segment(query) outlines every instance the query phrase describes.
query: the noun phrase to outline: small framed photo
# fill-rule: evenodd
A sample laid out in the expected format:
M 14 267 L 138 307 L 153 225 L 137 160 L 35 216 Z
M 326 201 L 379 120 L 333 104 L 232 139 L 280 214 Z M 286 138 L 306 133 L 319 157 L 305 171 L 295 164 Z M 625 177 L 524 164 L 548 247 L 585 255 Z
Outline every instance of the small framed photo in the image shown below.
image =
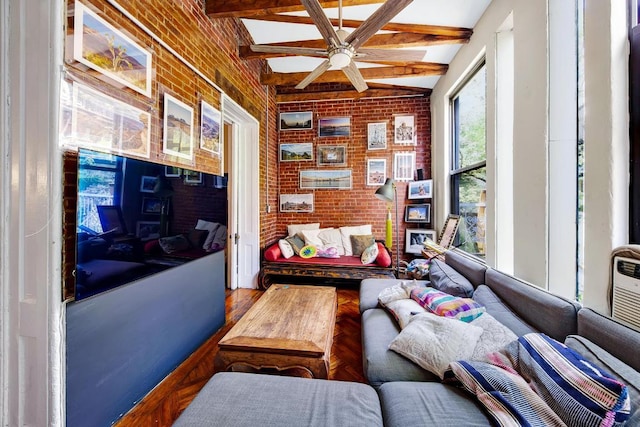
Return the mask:
M 314 195 L 315 194 L 311 193 L 306 194 L 280 194 L 280 212 L 305 213 L 309 213 L 313 212 L 314 208 Z
M 184 180 L 185 184 L 195 185 L 199 185 L 203 183 L 203 176 L 201 172 L 194 171 L 190 170 L 184 170 L 184 176 L 185 176 Z
M 441 231 L 439 237 L 438 244 L 446 249 L 448 249 L 452 245 L 455 239 L 457 232 L 460 220 L 460 216 L 453 214 L 449 214 Z
M 280 113 L 280 131 L 299 130 L 308 130 L 312 129 L 313 121 L 313 111 L 308 111 L 306 112 L 288 112 Z
M 405 252 L 413 254 L 421 254 L 424 247 L 424 242 L 428 239 L 434 241 L 436 234 L 435 230 L 421 229 L 406 229 L 405 244 Z
M 221 152 L 221 136 L 222 132 L 221 121 L 221 112 L 206 102 L 201 100 L 201 121 L 200 144 L 200 148 L 213 154 L 219 156 Z
M 168 94 L 164 94 L 163 148 L 163 152 L 172 155 L 192 161 L 193 155 L 193 108 L 175 98 Z
M 421 181 L 408 182 L 408 199 L 417 199 L 432 198 L 432 180 L 419 180 Z
M 319 119 L 319 137 L 350 137 L 350 130 L 351 126 L 350 121 L 350 117 L 335 117 L 331 118 L 323 118 Z
M 412 145 L 416 145 L 416 141 L 414 120 L 414 116 L 396 116 L 394 119 L 394 143 L 397 144 Z
M 352 171 L 349 169 L 342 169 L 340 170 L 303 170 L 299 171 L 299 189 L 352 189 Z
M 317 162 L 318 166 L 346 166 L 346 145 L 326 145 L 324 146 L 318 146 L 318 160 Z
M 180 177 L 181 175 L 181 168 L 172 166 L 165 166 L 165 177 Z
M 160 214 L 162 209 L 162 199 L 155 197 L 142 197 L 142 214 Z
M 387 122 L 377 122 L 375 123 L 368 123 L 368 135 L 367 133 L 368 150 L 372 150 L 387 149 Z
M 394 179 L 397 181 L 412 181 L 414 177 L 415 169 L 415 160 L 416 152 L 399 152 L 394 154 Z
M 140 192 L 149 193 L 153 193 L 156 184 L 158 179 L 158 177 L 152 176 L 143 176 L 142 175 L 141 180 Z
M 405 206 L 405 222 L 417 222 L 421 223 L 426 222 L 430 222 L 430 204 L 411 204 Z
M 160 237 L 160 221 L 138 221 L 136 224 L 136 237 L 140 238 L 141 241 L 145 241 L 153 239 L 156 239 Z
M 386 180 L 386 159 L 367 159 L 367 186 L 379 186 L 384 184 Z
M 284 143 L 279 145 L 279 161 L 282 162 L 301 161 L 314 160 L 313 143 L 309 142 L 310 143 Z

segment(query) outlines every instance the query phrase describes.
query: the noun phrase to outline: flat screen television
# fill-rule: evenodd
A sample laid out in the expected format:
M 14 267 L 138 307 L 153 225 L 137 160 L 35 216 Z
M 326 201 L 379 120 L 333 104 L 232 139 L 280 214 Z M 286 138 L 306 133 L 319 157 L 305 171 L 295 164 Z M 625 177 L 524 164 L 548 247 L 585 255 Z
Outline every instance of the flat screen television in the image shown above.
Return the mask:
M 146 160 L 81 149 L 78 153 L 77 172 L 77 203 L 75 299 L 80 300 L 153 274 L 157 274 L 226 248 L 227 190 L 225 177 L 160 164 Z

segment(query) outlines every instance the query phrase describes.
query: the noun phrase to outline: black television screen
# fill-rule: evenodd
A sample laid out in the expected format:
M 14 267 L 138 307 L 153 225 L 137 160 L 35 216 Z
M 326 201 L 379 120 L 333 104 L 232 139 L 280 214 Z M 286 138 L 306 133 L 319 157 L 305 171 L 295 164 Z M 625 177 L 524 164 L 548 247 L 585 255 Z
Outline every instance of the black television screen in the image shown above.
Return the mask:
M 78 155 L 76 258 L 75 283 L 75 299 L 79 300 L 147 276 L 164 271 L 225 248 L 227 237 L 227 198 L 226 179 L 220 176 L 163 165 L 145 160 L 80 149 Z

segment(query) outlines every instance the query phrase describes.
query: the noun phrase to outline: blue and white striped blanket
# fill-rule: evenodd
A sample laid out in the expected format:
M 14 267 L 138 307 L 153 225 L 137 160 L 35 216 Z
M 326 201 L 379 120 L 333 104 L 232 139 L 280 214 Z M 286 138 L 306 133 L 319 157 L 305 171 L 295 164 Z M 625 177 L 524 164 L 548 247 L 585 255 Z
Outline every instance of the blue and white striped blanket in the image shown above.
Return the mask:
M 589 362 L 573 350 L 545 335 L 532 333 L 522 336 L 501 352 L 487 355 L 486 361 L 460 361 L 451 363 L 450 367 L 458 381 L 478 398 L 499 426 L 569 426 L 573 427 L 610 426 L 622 426 L 629 417 L 630 402 L 626 386 Z

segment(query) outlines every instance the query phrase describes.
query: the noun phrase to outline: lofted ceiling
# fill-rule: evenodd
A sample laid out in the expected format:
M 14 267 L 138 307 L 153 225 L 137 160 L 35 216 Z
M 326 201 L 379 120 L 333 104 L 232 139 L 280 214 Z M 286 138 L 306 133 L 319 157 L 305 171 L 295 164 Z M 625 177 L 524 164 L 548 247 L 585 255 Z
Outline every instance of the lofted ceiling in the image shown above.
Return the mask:
M 468 42 L 474 27 L 492 0 L 401 0 L 409 4 L 380 18 L 384 9 L 392 9 L 399 0 L 361 0 L 342 0 L 342 17 L 339 12 L 339 1 L 307 0 L 206 0 L 206 13 L 212 19 L 234 17 L 241 19 L 258 47 L 240 46 L 240 57 L 246 60 L 266 59 L 270 68 L 261 74 L 261 83 L 276 88 L 278 102 L 298 102 L 310 100 L 372 97 L 428 95 L 440 77 L 447 72 L 448 65 L 463 44 Z M 352 63 L 344 71 L 329 63 L 327 55 L 329 35 L 338 29 L 341 17 L 343 27 L 349 34 L 357 30 L 373 14 L 379 19 L 371 18 L 382 28 L 368 37 L 353 57 Z M 324 19 L 323 14 L 330 19 L 333 29 L 319 30 L 315 24 Z M 313 80 L 302 84 L 305 89 L 295 88 L 314 70 Z M 356 68 L 355 73 L 362 76 L 361 86 L 350 70 L 351 66 Z M 319 5 L 315 18 L 311 17 L 307 10 Z M 369 59 L 359 51 L 373 53 L 373 59 Z M 296 48 L 305 48 L 303 57 Z

